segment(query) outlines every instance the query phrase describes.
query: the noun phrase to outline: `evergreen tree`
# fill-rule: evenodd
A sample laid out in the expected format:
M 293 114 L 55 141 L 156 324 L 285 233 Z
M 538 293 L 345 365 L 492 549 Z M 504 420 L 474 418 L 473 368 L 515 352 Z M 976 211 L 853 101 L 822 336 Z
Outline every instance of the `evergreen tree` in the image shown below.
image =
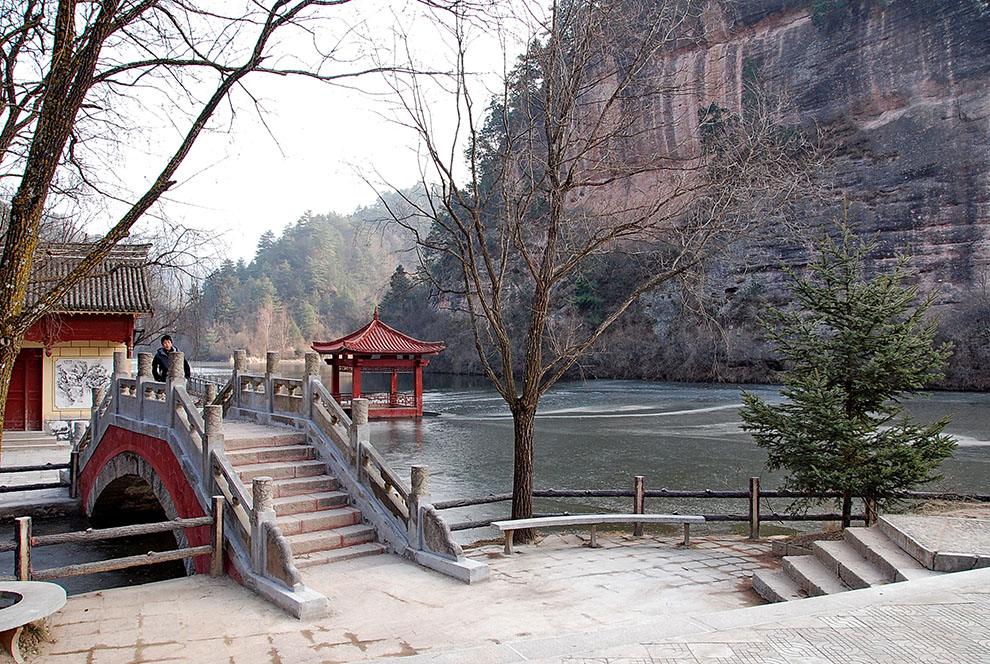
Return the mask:
M 843 492 L 843 526 L 849 525 L 852 495 L 864 497 L 869 521 L 897 493 L 940 478 L 935 473 L 942 460 L 951 455 L 956 443 L 943 433 L 948 417 L 927 425 L 914 422 L 901 404 L 903 397 L 919 393 L 930 381 L 937 380 L 951 351 L 948 345 L 935 346 L 937 320 L 926 316 L 935 296 L 930 294 L 918 300 L 918 286 L 909 285 L 915 276 L 902 255 L 893 270 L 868 278 L 862 269 L 866 256 L 876 248 L 876 239 L 862 243 L 844 223 L 838 223 L 839 237 L 835 241 L 823 233 L 818 257 L 808 268 L 807 278 L 786 272 L 797 303 L 787 310 L 768 308 L 763 327 L 789 367 L 784 374 L 783 404 L 770 405 L 751 393 L 743 392 L 743 428 L 752 433 L 758 445 L 768 451 L 767 469 L 787 471 L 784 488 L 812 492 Z

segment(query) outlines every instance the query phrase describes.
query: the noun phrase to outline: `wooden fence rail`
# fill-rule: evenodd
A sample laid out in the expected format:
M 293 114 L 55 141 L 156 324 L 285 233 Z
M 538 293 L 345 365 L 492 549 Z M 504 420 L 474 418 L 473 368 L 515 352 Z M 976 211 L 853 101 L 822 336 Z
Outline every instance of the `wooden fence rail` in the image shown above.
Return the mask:
M 759 490 L 759 477 L 750 478 L 749 491 L 686 490 L 644 490 L 643 476 L 635 476 L 632 489 L 556 489 L 534 490 L 532 496 L 542 498 L 599 498 L 628 497 L 633 499 L 633 514 L 643 514 L 645 507 L 645 498 L 681 498 L 702 499 L 711 498 L 734 499 L 746 499 L 749 504 L 748 514 L 702 514 L 707 521 L 736 522 L 748 522 L 750 526 L 750 539 L 759 539 L 760 521 L 840 521 L 843 515 L 836 513 L 808 514 L 780 513 L 761 509 L 759 500 L 778 498 L 842 498 L 841 492 L 800 492 L 784 490 Z M 896 493 L 895 498 L 911 500 L 934 500 L 990 502 L 990 495 L 949 492 L 925 492 L 912 491 Z M 439 510 L 460 508 L 512 500 L 512 495 L 507 493 L 468 499 L 459 499 L 433 502 L 433 507 Z M 449 526 L 452 531 L 468 530 L 485 527 L 502 517 L 453 523 Z M 851 515 L 853 520 L 866 522 L 869 517 L 868 513 Z M 563 516 L 569 513 L 537 514 L 534 516 Z M 637 527 L 636 534 L 641 534 L 641 528 Z
M 70 487 L 72 483 L 71 479 L 64 481 L 60 479 L 55 481 L 33 483 L 27 484 L 0 485 L 0 493 L 8 493 L 24 491 L 42 490 L 55 488 Z M 49 463 L 37 465 L 11 466 L 0 468 L 0 475 L 29 472 L 34 472 L 50 470 L 72 470 L 74 466 L 70 463 L 62 463 L 60 464 Z
M 213 516 L 179 519 L 163 522 L 48 535 L 32 536 L 32 517 L 20 517 L 16 519 L 15 541 L 0 541 L 0 551 L 15 551 L 14 564 L 14 574 L 16 579 L 23 581 L 35 580 L 40 581 L 104 572 L 207 555 L 211 555 L 210 576 L 222 576 L 223 570 L 223 496 L 214 496 L 212 500 Z M 31 562 L 33 547 L 99 541 L 130 536 L 167 532 L 211 525 L 211 544 L 112 559 L 64 566 L 34 571 Z

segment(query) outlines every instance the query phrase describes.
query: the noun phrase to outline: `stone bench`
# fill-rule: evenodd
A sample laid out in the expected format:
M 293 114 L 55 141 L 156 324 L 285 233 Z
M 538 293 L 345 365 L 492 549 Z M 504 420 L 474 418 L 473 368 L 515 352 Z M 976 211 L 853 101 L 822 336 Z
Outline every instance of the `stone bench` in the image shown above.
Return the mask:
M 15 602 L 0 609 L 0 643 L 18 664 L 24 663 L 24 659 L 19 651 L 18 643 L 21 631 L 25 625 L 42 620 L 59 610 L 66 602 L 66 591 L 60 586 L 53 583 L 29 581 L 0 581 L 0 597 L 5 602 Z
M 515 530 L 531 528 L 572 526 L 577 525 L 590 525 L 591 547 L 597 547 L 596 526 L 602 524 L 646 523 L 684 524 L 684 545 L 689 547 L 689 524 L 705 523 L 705 517 L 698 515 L 642 514 L 573 514 L 575 515 L 539 517 L 491 522 L 493 526 L 505 533 L 505 554 L 511 554 L 514 534 Z

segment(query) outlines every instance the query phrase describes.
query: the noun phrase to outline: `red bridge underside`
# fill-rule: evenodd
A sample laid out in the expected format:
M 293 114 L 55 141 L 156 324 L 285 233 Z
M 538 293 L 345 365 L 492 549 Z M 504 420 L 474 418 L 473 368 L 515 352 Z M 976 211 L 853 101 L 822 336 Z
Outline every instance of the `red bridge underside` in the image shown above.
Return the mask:
M 163 440 L 111 426 L 107 430 L 86 467 L 80 475 L 80 494 L 83 505 L 87 503 L 100 471 L 111 459 L 124 452 L 131 452 L 144 458 L 158 475 L 169 494 L 180 518 L 193 518 L 206 516 L 169 445 Z M 184 529 L 190 547 L 211 544 L 210 526 Z M 209 556 L 198 556 L 193 559 L 197 574 L 209 574 Z M 239 581 L 239 577 L 228 559 L 224 561 L 227 574 Z

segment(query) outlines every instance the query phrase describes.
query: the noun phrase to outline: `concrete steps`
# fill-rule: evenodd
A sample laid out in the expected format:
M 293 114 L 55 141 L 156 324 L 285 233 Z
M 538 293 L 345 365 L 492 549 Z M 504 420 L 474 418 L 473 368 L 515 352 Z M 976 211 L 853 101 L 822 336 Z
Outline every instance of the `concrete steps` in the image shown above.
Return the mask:
M 817 596 L 836 593 L 851 589 L 867 588 L 903 580 L 927 577 L 939 573 L 925 568 L 921 563 L 902 549 L 878 527 L 866 528 L 846 528 L 842 540 L 813 542 L 811 555 L 795 556 L 783 556 L 781 570 L 762 570 L 753 576 L 753 586 L 759 595 L 770 602 L 788 601 L 806 596 Z
M 258 477 L 272 477 L 277 526 L 290 544 L 297 567 L 301 568 L 364 556 L 383 553 L 385 546 L 375 543 L 375 529 L 362 523 L 362 516 L 359 510 L 350 506 L 348 494 L 341 491 L 337 479 L 329 475 L 327 467 L 319 458 L 302 433 L 239 422 L 231 427 L 224 423 L 225 455 L 249 492 L 251 481 Z

